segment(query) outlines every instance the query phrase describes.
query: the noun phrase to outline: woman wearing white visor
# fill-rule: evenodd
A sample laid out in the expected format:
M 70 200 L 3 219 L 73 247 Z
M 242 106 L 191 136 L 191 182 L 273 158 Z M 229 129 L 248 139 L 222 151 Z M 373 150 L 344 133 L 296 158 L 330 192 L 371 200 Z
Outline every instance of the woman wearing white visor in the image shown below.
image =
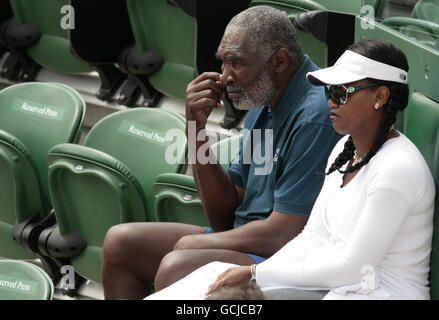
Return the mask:
M 270 258 L 258 265 L 237 267 L 227 264 L 216 262 L 206 265 L 167 288 L 149 297 L 153 299 L 200 299 L 225 286 L 244 286 L 251 280 L 260 286 L 267 298 L 324 299 L 429 299 L 428 278 L 432 235 L 435 188 L 432 176 L 422 156 L 413 143 L 400 132 L 392 128 L 397 112 L 407 107 L 409 90 L 407 84 L 408 63 L 402 51 L 387 40 L 375 38 L 361 41 L 351 46 L 339 59 L 334 66 L 306 74 L 308 79 L 314 85 L 324 85 L 334 129 L 339 133 L 346 135 L 336 146 L 329 157 L 325 181 L 321 191 L 315 203 L 309 220 L 301 234 L 291 241 Z

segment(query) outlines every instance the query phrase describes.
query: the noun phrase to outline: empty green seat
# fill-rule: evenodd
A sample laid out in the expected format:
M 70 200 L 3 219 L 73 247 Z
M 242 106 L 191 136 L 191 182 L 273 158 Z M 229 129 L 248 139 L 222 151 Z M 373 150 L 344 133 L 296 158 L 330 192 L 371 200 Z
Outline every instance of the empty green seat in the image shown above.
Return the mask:
M 12 8 L 16 24 L 21 25 L 31 22 L 37 27 L 41 35 L 37 42 L 26 48 L 27 54 L 35 61 L 46 68 L 60 72 L 67 73 L 76 73 L 89 72 L 93 71 L 92 67 L 82 62 L 73 55 L 70 50 L 68 36 L 68 29 L 63 29 L 61 22 L 69 20 L 64 18 L 69 11 L 61 12 L 61 8 L 69 4 L 69 0 L 48 0 L 44 1 L 24 0 L 9 0 Z M 20 34 L 21 38 L 27 34 Z
M 434 47 L 439 39 L 439 24 L 429 21 L 414 18 L 410 17 L 390 17 L 383 20 L 382 23 L 400 32 L 405 35 L 414 39 L 431 47 Z
M 439 24 L 439 2 L 436 0 L 419 0 L 415 5 L 411 14 L 412 19 L 413 18 L 420 19 L 430 21 Z
M 53 257 L 72 258 L 72 264 L 77 272 L 86 278 L 101 282 L 102 245 L 106 233 L 111 226 L 121 223 L 141 221 L 154 221 L 154 198 L 152 194 L 152 186 L 158 174 L 169 172 L 181 172 L 185 170 L 186 149 L 185 122 L 181 116 L 162 109 L 139 108 L 115 113 L 102 119 L 91 129 L 84 142 L 84 146 L 69 144 L 60 144 L 51 149 L 48 156 L 49 170 L 49 186 L 58 226 L 52 229 L 44 230 L 40 237 L 40 250 Z
M 75 90 L 64 85 L 49 83 L 27 83 L 10 86 L 0 91 L 0 177 L 0 242 L 0 256 L 10 258 L 22 259 L 34 257 L 25 251 L 16 242 L 28 246 L 27 239 L 20 238 L 29 221 L 36 222 L 47 216 L 51 208 L 49 192 L 47 181 L 48 169 L 46 159 L 49 149 L 58 143 L 78 141 L 81 132 L 82 124 L 85 113 L 85 103 L 79 94 Z M 15 242 L 11 235 L 13 230 L 16 237 Z
M 161 0 L 127 0 L 128 11 L 136 43 L 137 49 L 141 52 L 145 52 L 152 48 L 160 55 L 164 62 L 160 69 L 152 74 L 148 75 L 148 79 L 151 85 L 157 90 L 168 96 L 180 99 L 184 99 L 187 84 L 194 79 L 195 47 L 195 34 L 196 26 L 194 18 L 186 14 L 179 8 L 174 8 L 168 5 L 167 1 Z
M 54 285 L 47 273 L 39 267 L 33 264 L 27 262 L 15 260 L 0 260 L 0 300 L 50 300 L 53 298 L 54 290 Z
M 411 96 L 405 117 L 404 132 L 418 148 L 424 157 L 432 173 L 436 186 L 435 214 L 434 221 L 434 232 L 433 236 L 431 260 L 430 281 L 430 291 L 432 299 L 439 299 L 439 198 L 438 194 L 439 178 L 439 103 L 415 91 Z
M 158 176 L 154 184 L 153 189 L 155 196 L 155 212 L 157 221 L 170 222 L 176 222 L 185 223 L 202 226 L 208 226 L 209 223 L 203 211 L 202 204 L 198 194 L 194 180 L 192 176 L 180 174 L 165 173 Z M 222 140 L 211 146 L 219 164 L 226 170 L 230 161 L 239 151 L 240 136 L 236 135 Z

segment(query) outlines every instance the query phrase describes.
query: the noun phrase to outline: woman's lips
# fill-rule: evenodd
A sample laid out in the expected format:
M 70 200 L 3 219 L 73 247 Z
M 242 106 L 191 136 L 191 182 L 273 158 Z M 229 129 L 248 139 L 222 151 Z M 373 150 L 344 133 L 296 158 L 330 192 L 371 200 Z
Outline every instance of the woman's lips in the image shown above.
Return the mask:
M 337 118 L 339 117 L 336 113 L 332 112 L 331 112 L 329 117 L 331 121 L 333 121 Z

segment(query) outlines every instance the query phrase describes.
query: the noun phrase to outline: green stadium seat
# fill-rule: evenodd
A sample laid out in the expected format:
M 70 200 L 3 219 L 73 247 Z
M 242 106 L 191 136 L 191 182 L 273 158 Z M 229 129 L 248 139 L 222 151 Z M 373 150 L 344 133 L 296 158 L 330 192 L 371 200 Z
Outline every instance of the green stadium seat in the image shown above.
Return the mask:
M 0 31 L 0 43 L 3 48 L 9 52 L 1 68 L 1 76 L 11 81 L 33 81 L 41 67 L 27 55 L 26 48 L 36 43 L 40 39 L 41 34 L 36 25 L 30 21 L 24 24 L 18 24 L 14 18 L 12 9 L 9 1 L 2 1 L 1 13 L 2 17 Z
M 208 226 L 209 224 L 207 218 L 204 213 L 201 201 L 197 192 L 195 182 L 193 177 L 185 174 L 169 173 L 165 173 L 158 176 L 153 187 L 153 192 L 155 196 L 155 208 L 156 220 L 160 222 L 178 222 L 202 226 Z
M 76 56 L 69 40 L 69 32 L 76 29 L 76 11 L 63 11 L 62 8 L 76 9 L 77 4 L 68 0 L 51 0 L 43 1 L 21 0 L 10 0 L 14 18 L 9 20 L 2 29 L 0 38 L 12 53 L 8 60 L 10 67 L 6 68 L 5 73 L 10 80 L 32 81 L 36 79 L 38 72 L 41 67 L 61 73 L 74 74 L 79 74 L 97 71 L 101 81 L 101 87 L 96 96 L 102 100 L 108 100 L 114 93 L 122 82 L 124 77 L 123 73 L 118 70 L 114 64 L 103 63 L 97 64 L 89 64 Z M 100 7 L 100 17 L 104 16 L 104 8 Z M 65 21 L 69 21 L 72 25 L 62 26 Z M 93 37 L 93 30 L 87 30 L 89 35 Z M 79 25 L 83 25 L 83 21 L 78 19 Z M 18 68 L 19 76 L 13 70 Z M 64 7 L 70 4 L 74 7 Z M 94 43 L 88 48 L 98 44 Z M 125 31 L 119 29 L 119 33 Z
M 407 36 L 431 47 L 435 47 L 439 40 L 439 24 L 430 21 L 422 20 L 410 17 L 389 17 L 382 21 L 383 24 L 392 28 Z
M 46 162 L 47 153 L 52 146 L 64 142 L 76 142 L 79 138 L 85 111 L 85 103 L 76 91 L 64 85 L 48 83 L 28 83 L 14 85 L 0 91 L 0 156 L 0 170 L 2 178 L 0 182 L 0 238 L 0 256 L 19 259 L 33 257 L 13 241 L 11 233 L 13 229 L 17 241 L 26 247 L 30 246 L 26 239 L 21 238 L 22 233 L 30 223 L 34 223 L 46 217 L 51 208 L 47 179 L 48 168 Z
M 404 132 L 418 148 L 424 157 L 432 173 L 436 186 L 435 214 L 434 219 L 434 232 L 433 236 L 431 260 L 430 281 L 430 287 L 431 299 L 439 300 L 439 198 L 438 194 L 439 178 L 439 103 L 431 99 L 418 92 L 414 92 L 411 96 L 404 120 Z
M 36 265 L 27 262 L 16 260 L 0 260 L 0 300 L 50 300 L 53 298 L 54 290 L 54 285 L 48 274 L 41 268 Z
M 4 1 L 0 2 L 0 31 L 6 23 L 12 18 L 12 10 L 8 1 Z M 0 34 L 0 58 L 2 58 L 5 53 L 8 52 L 7 46 L 2 37 L 1 36 L 1 31 Z M 0 69 L 0 76 L 6 78 L 9 76 L 7 72 L 8 70 L 8 66 L 4 61 Z
M 419 0 L 415 5 L 411 14 L 411 17 L 416 19 L 420 19 L 433 22 L 437 24 L 439 24 L 439 2 L 436 0 Z
M 184 172 L 186 168 L 185 160 L 187 153 L 184 118 L 178 115 L 162 109 L 138 108 L 113 113 L 99 121 L 87 135 L 83 146 L 72 144 L 60 144 L 50 150 L 47 158 L 49 166 L 49 186 L 56 219 L 58 224 L 41 232 L 38 249 L 46 255 L 56 258 L 69 258 L 76 272 L 88 279 L 101 283 L 102 244 L 106 233 L 111 226 L 125 222 L 154 221 L 154 198 L 152 192 L 152 185 L 159 174 L 167 172 Z M 169 130 L 174 130 L 174 140 Z
M 62 6 L 69 5 L 69 0 L 50 0 L 44 1 L 22 0 L 9 0 L 14 14 L 15 21 L 18 26 L 24 25 L 31 22 L 36 26 L 41 36 L 35 43 L 27 47 L 26 51 L 31 58 L 39 64 L 49 69 L 65 73 L 80 73 L 94 71 L 91 67 L 81 61 L 72 55 L 69 47 L 68 34 L 68 29 L 62 29 L 61 22 L 63 15 L 61 11 Z M 25 33 L 22 37 L 28 37 Z
M 134 34 L 137 49 L 141 52 L 145 52 L 153 48 L 163 60 L 164 62 L 160 69 L 148 76 L 150 84 L 157 90 L 166 95 L 179 99 L 184 99 L 187 84 L 194 79 L 195 47 L 195 32 L 196 28 L 195 19 L 177 8 L 170 7 L 164 0 L 151 0 L 147 1 L 137 0 L 126 0 L 131 23 L 132 30 Z
M 45 227 L 54 223 L 54 215 L 49 213 L 51 209 L 49 190 L 47 182 L 48 168 L 46 161 L 47 154 L 50 148 L 60 143 L 67 142 L 78 142 L 85 113 L 85 103 L 81 96 L 73 89 L 65 85 L 52 83 L 25 83 L 10 86 L 0 91 L 0 174 L 1 178 L 0 183 L 0 257 L 16 259 L 31 259 L 40 258 L 46 270 L 53 279 L 59 276 L 59 269 L 60 265 L 51 259 L 42 255 L 38 250 L 38 234 Z
M 201 201 L 199 197 L 193 177 L 188 175 L 173 173 L 165 173 L 158 176 L 153 186 L 153 192 L 155 196 L 155 213 L 157 221 L 166 222 L 176 222 L 185 223 L 202 226 L 209 226 L 209 223 L 204 213 Z M 230 161 L 239 151 L 239 146 L 240 136 L 236 135 L 222 140 L 212 145 L 212 149 L 219 163 L 226 170 Z

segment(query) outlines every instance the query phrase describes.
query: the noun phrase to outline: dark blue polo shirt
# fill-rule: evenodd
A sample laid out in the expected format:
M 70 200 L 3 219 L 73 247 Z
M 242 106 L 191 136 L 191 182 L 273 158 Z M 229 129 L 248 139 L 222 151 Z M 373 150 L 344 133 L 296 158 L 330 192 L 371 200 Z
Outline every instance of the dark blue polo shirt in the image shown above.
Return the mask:
M 313 86 L 306 79 L 306 73 L 319 69 L 306 55 L 304 62 L 296 72 L 276 107 L 271 109 L 268 105 L 249 111 L 245 121 L 239 154 L 229 164 L 228 171 L 234 184 L 245 189 L 244 201 L 236 211 L 235 228 L 248 222 L 267 218 L 272 211 L 290 214 L 309 215 L 322 186 L 324 179 L 325 168 L 329 154 L 341 136 L 335 132 L 329 119 L 330 109 L 325 98 L 323 86 Z

